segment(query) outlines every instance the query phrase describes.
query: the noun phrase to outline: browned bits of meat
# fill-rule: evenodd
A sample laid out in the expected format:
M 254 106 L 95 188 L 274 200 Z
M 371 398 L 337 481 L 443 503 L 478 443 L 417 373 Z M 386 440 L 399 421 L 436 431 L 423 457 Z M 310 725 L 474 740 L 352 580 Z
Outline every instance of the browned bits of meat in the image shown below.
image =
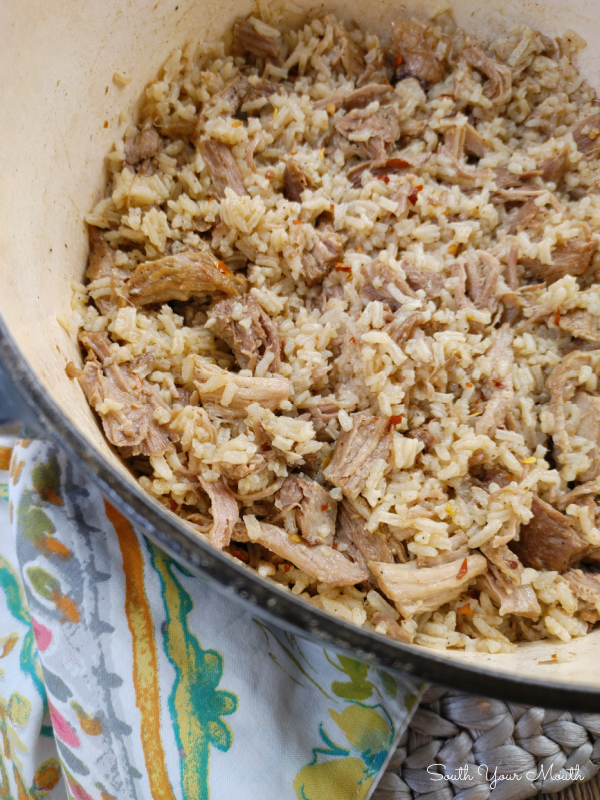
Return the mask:
M 213 185 L 220 199 L 225 197 L 225 190 L 228 186 L 238 195 L 243 196 L 248 194 L 246 189 L 238 166 L 227 145 L 221 142 L 207 139 L 199 142 L 198 146 L 204 160 Z
M 320 109 L 325 108 L 330 105 L 334 105 L 336 109 L 343 108 L 347 111 L 354 109 L 360 109 L 364 108 L 374 101 L 381 102 L 389 98 L 393 91 L 392 85 L 386 84 L 382 84 L 372 83 L 343 95 L 332 95 L 314 103 L 314 109 Z
M 215 482 L 209 482 L 199 475 L 199 483 L 208 495 L 211 502 L 211 512 L 213 519 L 213 524 L 209 534 L 210 543 L 216 549 L 220 550 L 229 545 L 234 527 L 239 518 L 239 511 L 237 502 L 230 490 L 220 479 Z
M 159 424 L 154 417 L 154 411 L 160 408 L 170 412 L 169 406 L 163 401 L 151 385 L 110 361 L 110 341 L 105 333 L 83 333 L 80 339 L 89 352 L 84 369 L 78 380 L 90 404 L 100 415 L 105 433 L 109 441 L 117 447 L 132 447 L 132 455 L 159 456 L 170 450 L 177 436 Z M 103 365 L 108 360 L 108 366 Z
M 406 275 L 406 282 L 414 291 L 423 290 L 427 299 L 438 298 L 444 284 L 444 280 L 442 276 L 431 269 L 417 267 L 411 261 L 403 262 L 402 266 Z
M 600 398 L 579 390 L 571 401 L 578 409 L 580 416 L 579 424 L 575 433 L 576 436 L 586 439 L 592 444 L 592 448 L 585 454 L 590 461 L 589 467 L 577 476 L 579 481 L 586 482 L 593 480 L 600 475 Z
M 519 189 L 523 188 L 523 183 L 534 177 L 536 177 L 542 174 L 541 170 L 532 171 L 518 175 L 511 172 L 506 166 L 502 166 L 494 169 L 494 183 L 499 191 L 507 190 L 515 187 Z M 541 195 L 545 190 L 536 184 L 527 185 L 529 188 L 534 189 Z
M 356 143 L 358 155 L 377 161 L 384 161 L 388 152 L 399 137 L 400 130 L 396 113 L 392 107 L 383 107 L 376 111 L 355 109 L 347 113 L 337 122 L 335 127 L 337 131 L 351 142 Z
M 332 544 L 336 528 L 337 503 L 323 487 L 318 483 L 302 476 L 290 475 L 284 483 L 274 503 L 276 507 L 285 513 L 295 510 L 296 523 L 301 532 L 304 539 L 310 544 Z
M 242 276 L 234 274 L 209 252 L 186 252 L 141 264 L 136 269 L 127 285 L 127 299 L 137 307 L 153 303 L 162 303 L 174 300 L 187 301 L 192 297 L 202 297 L 208 295 L 219 295 L 236 296 L 246 289 L 246 280 Z
M 347 546 L 346 552 L 351 559 L 367 571 L 369 561 L 374 561 L 386 563 L 394 563 L 394 558 L 389 546 L 384 537 L 377 532 L 369 533 L 366 528 L 366 523 L 364 519 L 347 500 L 343 500 L 338 509 L 336 541 Z
M 293 160 L 289 160 L 284 171 L 284 189 L 283 191 L 285 198 L 293 202 L 301 203 L 301 195 L 304 190 L 312 185 L 310 180 L 304 171 Z
M 353 427 L 351 431 L 341 433 L 336 443 L 332 458 L 324 473 L 324 477 L 335 486 L 341 488 L 348 497 L 355 499 L 364 488 L 372 467 L 377 460 L 388 462 L 391 449 L 391 435 L 388 430 L 388 420 L 384 417 L 374 417 L 356 413 L 353 417 Z
M 424 424 L 410 431 L 408 431 L 406 435 L 411 438 L 415 438 L 424 444 L 424 450 L 426 451 L 431 449 L 438 440 L 436 436 L 431 431 L 428 424 Z
M 543 162 L 540 166 L 543 180 L 547 182 L 551 182 L 558 185 L 570 167 L 568 161 L 569 151 L 568 147 L 565 147 L 563 151 L 556 155 L 551 157 Z
M 76 367 L 73 362 L 68 362 L 66 365 L 65 370 L 67 377 L 72 380 L 78 378 L 82 376 L 83 372 L 80 368 Z
M 388 325 L 384 330 L 396 344 L 400 345 L 405 341 L 410 338 L 415 327 L 422 324 L 425 319 L 424 315 L 419 312 L 412 312 L 399 322 L 395 320 Z
M 588 603 L 596 609 L 600 608 L 600 574 L 585 572 L 580 569 L 571 569 L 563 574 L 563 578 L 579 600 Z
M 199 393 L 202 404 L 209 414 L 217 416 L 223 419 L 237 419 L 246 417 L 248 405 L 255 402 L 268 409 L 275 410 L 281 402 L 289 397 L 290 389 L 289 380 L 280 376 L 266 378 L 246 377 L 227 372 L 196 357 L 195 364 L 195 385 Z M 227 382 L 231 382 L 237 387 L 233 399 L 226 405 L 222 404 L 223 393 Z
M 474 127 L 467 122 L 464 127 L 465 134 L 464 143 L 464 150 L 477 158 L 482 158 L 487 151 L 489 146 Z
M 581 498 L 585 497 L 592 494 L 600 494 L 600 481 L 591 481 L 579 485 L 571 491 L 557 499 L 555 504 L 558 509 L 563 510 L 567 508 L 569 504 L 577 502 Z
M 595 342 L 599 341 L 599 334 L 596 316 L 585 310 L 581 309 L 575 309 L 560 315 L 558 324 L 561 329 L 567 332 L 573 337 L 583 339 L 589 342 Z
M 125 162 L 131 165 L 135 165 L 149 158 L 153 158 L 158 151 L 161 142 L 160 137 L 156 130 L 151 126 L 147 126 L 134 137 L 128 138 L 125 143 Z
M 538 497 L 533 496 L 531 510 L 533 514 L 531 521 L 520 529 L 519 540 L 510 542 L 510 546 L 525 566 L 539 569 L 555 570 L 561 573 L 582 560 L 588 546 L 572 527 L 567 517 Z
M 246 51 L 251 53 L 259 57 L 264 58 L 276 65 L 280 65 L 282 52 L 280 42 L 273 38 L 262 34 L 257 31 L 253 24 L 238 17 L 235 22 L 233 28 L 233 40 L 238 44 Z
M 172 139 L 187 139 L 193 136 L 196 126 L 196 122 L 193 120 L 170 120 L 159 125 L 158 126 L 162 135 Z
M 348 34 L 337 22 L 333 16 L 328 16 L 323 19 L 323 23 L 332 25 L 334 35 L 335 49 L 330 62 L 332 66 L 340 62 L 346 74 L 350 77 L 356 79 L 364 73 L 365 65 L 363 50 Z
M 315 243 L 311 251 L 303 254 L 302 261 L 304 269 L 303 276 L 305 281 L 308 286 L 313 286 L 321 282 L 330 271 L 341 255 L 343 248 L 342 240 L 339 234 L 327 230 L 317 232 Z
M 480 553 L 474 553 L 462 561 L 454 561 L 433 567 L 417 569 L 410 562 L 406 564 L 390 564 L 370 562 L 368 566 L 384 594 L 393 600 L 399 612 L 405 617 L 411 617 L 415 614 L 435 609 L 457 597 L 473 579 L 487 571 L 487 561 Z
M 402 57 L 402 61 L 396 69 L 393 80 L 397 81 L 407 77 L 413 77 L 429 85 L 439 83 L 444 77 L 446 60 L 449 54 L 451 46 L 451 39 L 444 35 L 439 36 L 431 30 L 420 25 L 402 20 L 398 20 L 391 23 L 394 46 L 397 51 Z
M 577 145 L 579 152 L 588 157 L 596 157 L 600 152 L 600 114 L 595 114 L 583 120 L 575 129 L 573 133 L 573 137 Z
M 403 278 L 391 267 L 378 260 L 374 260 L 370 264 L 363 267 L 362 272 L 364 283 L 361 291 L 362 295 L 370 300 L 376 300 L 387 304 L 393 312 L 401 306 L 399 300 L 391 293 L 389 288 L 390 284 L 405 297 L 416 297 L 415 292 L 409 286 L 407 281 Z
M 259 453 L 255 453 L 246 464 L 233 464 L 226 462 L 219 462 L 217 466 L 220 474 L 229 481 L 236 482 L 251 475 L 261 472 L 267 465 L 267 460 Z
M 552 264 L 543 264 L 537 259 L 522 258 L 521 263 L 533 277 L 552 283 L 567 275 L 577 276 L 582 274 L 589 268 L 592 257 L 597 247 L 596 240 L 576 239 L 558 246 L 552 252 Z
M 514 479 L 512 475 L 503 469 L 495 468 L 486 472 L 483 476 L 479 478 L 479 485 L 488 492 L 492 483 L 495 483 L 498 487 L 503 488 L 511 483 Z
M 118 302 L 125 303 L 123 292 L 125 280 L 130 274 L 126 269 L 120 269 L 115 266 L 115 254 L 103 237 L 99 229 L 90 225 L 88 229 L 90 249 L 89 258 L 89 265 L 85 274 L 90 282 L 103 279 L 110 278 L 110 285 L 111 291 L 109 295 L 99 297 L 94 301 L 102 314 L 107 314 Z
M 386 616 L 379 611 L 372 616 L 372 624 L 376 626 L 383 624 L 385 627 L 387 635 L 399 641 L 407 643 L 412 643 L 414 636 L 406 630 L 394 620 Z
M 514 586 L 509 589 L 502 584 L 495 576 L 488 572 L 478 578 L 478 584 L 481 589 L 486 592 L 499 607 L 499 612 L 501 616 L 508 614 L 514 614 L 524 617 L 535 619 L 541 615 L 541 609 L 534 590 L 530 585 Z
M 514 336 L 513 330 L 506 323 L 493 332 L 491 345 L 486 354 L 492 365 L 492 371 L 486 382 L 492 393 L 485 405 L 483 415 L 476 421 L 475 430 L 478 435 L 488 434 L 504 422 L 506 414 L 513 402 L 514 394 L 512 375 L 514 356 L 512 344 Z
M 286 531 L 278 527 L 261 521 L 259 525 L 260 530 L 250 536 L 246 526 L 237 525 L 234 530 L 233 539 L 242 542 L 254 541 L 291 563 L 319 581 L 335 586 L 355 585 L 368 579 L 368 572 L 352 562 L 339 552 L 328 545 L 310 545 L 292 540 Z
M 483 73 L 488 79 L 483 90 L 485 96 L 493 103 L 499 103 L 506 102 L 510 96 L 512 87 L 512 82 L 510 69 L 493 58 L 485 55 L 485 54 L 478 45 L 471 45 L 465 47 L 462 54 L 468 64 Z
M 238 300 L 222 300 L 213 307 L 213 318 L 217 320 L 213 330 L 216 335 L 225 341 L 232 351 L 240 368 L 254 370 L 260 360 L 268 353 L 273 353 L 273 358 L 269 366 L 269 372 L 278 372 L 281 366 L 280 353 L 280 342 L 276 326 L 271 319 L 263 310 L 252 294 L 246 294 Z
M 498 305 L 498 298 L 493 292 L 500 273 L 500 264 L 494 256 L 484 251 L 477 251 L 482 266 L 477 264 L 473 257 L 468 257 L 466 261 L 467 283 L 468 293 L 476 309 L 488 309 L 493 313 Z
M 534 197 L 528 199 L 514 217 L 509 227 L 509 234 L 513 235 L 523 230 L 537 228 L 541 227 L 543 218 L 547 213 L 536 204 Z M 542 217 L 542 219 L 534 225 L 534 221 L 538 217 Z
M 255 100 L 261 97 L 268 98 L 275 94 L 286 96 L 287 92 L 283 85 L 269 80 L 263 80 L 256 83 L 249 85 L 246 93 L 243 98 L 243 102 L 244 104 Z

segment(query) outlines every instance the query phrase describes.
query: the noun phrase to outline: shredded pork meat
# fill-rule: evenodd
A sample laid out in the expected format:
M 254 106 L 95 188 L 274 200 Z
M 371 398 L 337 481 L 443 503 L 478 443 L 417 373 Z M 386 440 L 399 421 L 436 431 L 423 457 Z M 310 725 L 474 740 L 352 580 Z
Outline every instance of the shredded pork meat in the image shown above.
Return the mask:
M 233 352 L 240 368 L 254 371 L 259 361 L 267 357 L 269 361 L 268 372 L 278 372 L 281 365 L 280 352 L 280 343 L 276 325 L 264 311 L 253 295 L 247 293 L 238 300 L 224 300 L 216 303 L 213 309 L 213 318 L 217 321 L 213 328 L 215 334 L 226 342 Z
M 364 486 L 373 467 L 378 461 L 383 462 L 384 468 L 387 472 L 391 445 L 391 438 L 387 419 L 359 414 L 354 416 L 352 431 L 343 431 L 337 441 L 331 461 L 323 473 L 325 478 L 335 486 L 342 488 L 348 497 L 357 498 Z

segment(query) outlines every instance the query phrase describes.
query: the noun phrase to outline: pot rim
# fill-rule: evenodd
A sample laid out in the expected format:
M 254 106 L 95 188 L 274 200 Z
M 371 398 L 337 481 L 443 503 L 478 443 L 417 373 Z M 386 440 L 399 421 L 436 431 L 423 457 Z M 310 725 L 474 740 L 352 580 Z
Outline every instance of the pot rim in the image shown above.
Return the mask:
M 578 711 L 600 711 L 600 688 L 589 685 L 571 685 L 550 680 L 511 676 L 487 668 L 452 660 L 426 648 L 409 645 L 358 628 L 321 610 L 312 607 L 291 593 L 273 587 L 260 577 L 196 537 L 182 525 L 175 523 L 170 514 L 143 492 L 129 485 L 103 455 L 96 451 L 45 391 L 10 332 L 4 318 L 0 314 L 0 363 L 26 411 L 25 417 L 35 420 L 41 431 L 69 456 L 100 489 L 103 494 L 150 540 L 195 574 L 209 579 L 218 591 L 276 625 L 380 667 L 405 674 L 413 680 L 440 684 L 454 689 L 524 704 Z

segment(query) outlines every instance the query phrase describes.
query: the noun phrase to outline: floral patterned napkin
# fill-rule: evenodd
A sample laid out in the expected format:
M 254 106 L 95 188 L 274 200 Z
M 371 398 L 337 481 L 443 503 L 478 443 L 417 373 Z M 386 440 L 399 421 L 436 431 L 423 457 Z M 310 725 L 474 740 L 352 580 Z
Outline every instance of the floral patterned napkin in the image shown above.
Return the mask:
M 137 532 L 64 457 L 52 443 L 4 438 L 0 438 L 0 735 L 0 800 L 115 799 L 210 800 L 368 800 L 416 705 L 420 690 L 410 681 L 326 649 L 265 623 L 175 562 Z

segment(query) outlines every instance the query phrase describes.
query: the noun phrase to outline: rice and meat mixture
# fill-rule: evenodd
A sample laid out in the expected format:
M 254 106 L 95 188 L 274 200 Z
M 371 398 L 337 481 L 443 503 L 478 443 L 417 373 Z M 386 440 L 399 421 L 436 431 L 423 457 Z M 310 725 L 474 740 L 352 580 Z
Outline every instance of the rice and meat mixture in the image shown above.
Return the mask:
M 596 276 L 600 263 L 600 107 L 571 60 L 585 43 L 572 31 L 553 41 L 524 25 L 486 45 L 465 35 L 445 12 L 428 24 L 395 20 L 385 41 L 326 14 L 295 28 L 282 18 L 236 20 L 227 45 L 191 45 L 173 53 L 145 94 L 136 126 L 124 118 L 110 156 L 108 191 L 87 219 L 91 248 L 86 285 L 75 286 L 75 322 L 86 357 L 83 369 L 68 365 L 101 420 L 106 436 L 134 470 L 142 487 L 210 543 L 306 601 L 370 631 L 430 647 L 507 653 L 517 641 L 582 637 L 600 618 L 600 543 L 598 495 L 600 491 L 600 294 Z

